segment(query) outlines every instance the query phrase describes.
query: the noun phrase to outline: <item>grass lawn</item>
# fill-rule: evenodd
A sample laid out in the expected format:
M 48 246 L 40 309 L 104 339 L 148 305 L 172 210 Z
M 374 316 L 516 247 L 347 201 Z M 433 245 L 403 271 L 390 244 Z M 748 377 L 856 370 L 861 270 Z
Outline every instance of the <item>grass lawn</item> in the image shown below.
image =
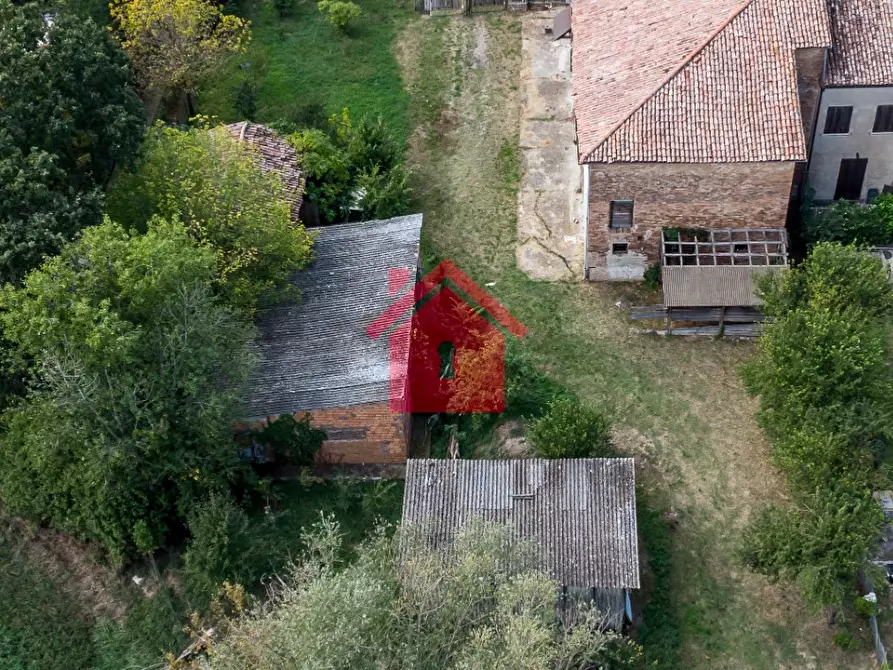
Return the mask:
M 401 138 L 407 138 L 409 130 L 407 112 L 409 101 L 401 81 L 399 69 L 391 49 L 396 36 L 414 13 L 398 0 L 357 0 L 364 14 L 344 34 L 328 23 L 312 0 L 296 0 L 293 13 L 281 20 L 270 2 L 250 3 L 247 15 L 251 21 L 252 41 L 246 54 L 234 58 L 199 90 L 198 107 L 201 113 L 218 117 L 227 122 L 242 120 L 233 106 L 235 92 L 241 81 L 247 79 L 257 83 L 257 122 L 270 122 L 286 117 L 297 107 L 311 103 L 321 104 L 329 115 L 348 107 L 356 120 L 365 114 L 383 115 Z
M 609 412 L 615 424 L 615 447 L 637 459 L 645 547 L 655 564 L 646 569 L 647 584 L 658 592 L 645 611 L 643 635 L 649 657 L 664 668 L 715 669 L 872 668 L 868 653 L 842 652 L 831 644 L 832 631 L 821 616 L 808 613 L 794 588 L 775 586 L 746 570 L 735 557 L 739 533 L 749 514 L 762 504 L 784 498 L 783 479 L 770 463 L 767 444 L 753 418 L 757 403 L 745 395 L 735 365 L 752 354 L 752 345 L 727 341 L 674 339 L 630 335 L 626 313 L 615 304 L 622 299 L 637 305 L 655 301 L 637 285 L 534 282 L 517 269 L 515 259 L 519 143 L 521 30 L 518 15 L 498 13 L 466 19 L 461 17 L 421 20 L 405 30 L 397 50 L 412 97 L 413 133 L 409 161 L 416 171 L 415 193 L 424 214 L 423 253 L 428 265 L 448 256 L 495 295 L 530 330 L 522 345 L 539 358 L 545 370 L 593 406 Z M 679 515 L 678 529 L 669 532 L 659 513 L 672 505 Z

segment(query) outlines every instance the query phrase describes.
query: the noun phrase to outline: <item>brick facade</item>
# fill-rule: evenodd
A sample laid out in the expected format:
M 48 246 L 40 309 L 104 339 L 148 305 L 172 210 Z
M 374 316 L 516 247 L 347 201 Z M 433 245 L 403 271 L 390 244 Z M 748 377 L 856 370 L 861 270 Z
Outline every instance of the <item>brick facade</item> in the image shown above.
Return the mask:
M 794 173 L 795 162 L 711 163 L 589 163 L 589 205 L 586 246 L 587 277 L 592 280 L 618 280 L 641 279 L 645 268 L 660 261 L 660 230 L 665 227 L 692 228 L 784 228 Z M 633 204 L 632 228 L 613 230 L 608 227 L 611 200 L 631 200 Z M 611 253 L 614 244 L 627 244 L 626 253 Z
M 388 402 L 362 404 L 345 408 L 310 410 L 311 424 L 326 431 L 330 437 L 323 445 L 318 455 L 318 461 L 335 464 L 390 463 L 404 463 L 407 457 L 409 447 L 411 415 L 391 412 Z

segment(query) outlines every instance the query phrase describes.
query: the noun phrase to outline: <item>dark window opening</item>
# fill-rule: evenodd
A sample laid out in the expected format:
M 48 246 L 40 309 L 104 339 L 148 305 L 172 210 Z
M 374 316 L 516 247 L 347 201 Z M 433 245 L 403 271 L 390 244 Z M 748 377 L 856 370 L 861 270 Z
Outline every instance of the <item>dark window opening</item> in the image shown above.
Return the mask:
M 893 132 L 893 105 L 881 105 L 877 107 L 872 133 L 884 133 Z
M 633 202 L 629 200 L 613 200 L 610 204 L 610 214 L 609 227 L 616 229 L 618 228 L 625 229 L 631 228 L 633 220 Z
M 846 158 L 841 160 L 837 184 L 834 199 L 860 200 L 861 196 L 862 187 L 867 164 L 867 158 Z
M 437 349 L 440 360 L 440 379 L 453 379 L 455 375 L 454 367 L 455 347 L 453 343 L 447 341 L 441 343 Z
M 744 254 L 749 252 L 749 247 L 747 243 L 738 243 L 733 245 L 733 253 L 738 254 Z
M 626 255 L 628 252 L 628 243 L 613 243 L 612 246 L 612 255 Z
M 824 131 L 824 134 L 845 134 L 849 132 L 851 118 L 853 109 L 852 106 L 836 106 L 827 108 Z

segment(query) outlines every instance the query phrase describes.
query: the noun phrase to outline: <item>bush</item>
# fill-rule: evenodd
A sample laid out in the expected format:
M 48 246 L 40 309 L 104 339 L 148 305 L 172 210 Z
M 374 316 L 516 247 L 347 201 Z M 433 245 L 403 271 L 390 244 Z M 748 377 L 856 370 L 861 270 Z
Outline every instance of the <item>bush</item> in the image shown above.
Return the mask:
M 255 571 L 264 561 L 263 543 L 256 543 L 250 520 L 242 508 L 227 495 L 213 494 L 206 499 L 198 503 L 188 517 L 189 541 L 183 557 L 186 583 L 190 596 L 206 605 L 223 582 L 227 581 L 242 584 L 250 583 L 255 577 Z
M 371 170 L 361 172 L 358 177 L 357 182 L 358 189 L 362 194 L 359 204 L 363 211 L 364 218 L 373 219 L 387 219 L 404 213 L 409 209 L 411 189 L 408 185 L 409 172 L 404 165 L 399 164 L 389 171 L 382 170 L 376 165 Z
M 645 286 L 648 290 L 655 291 L 659 289 L 661 281 L 661 266 L 659 263 L 655 263 L 647 268 L 643 277 Z
M 530 439 L 538 456 L 549 458 L 571 458 L 604 457 L 611 455 L 609 422 L 602 414 L 583 405 L 576 398 L 564 397 L 552 401 L 543 417 L 533 423 L 530 430 Z
M 241 81 L 235 92 L 234 99 L 234 107 L 238 115 L 242 118 L 249 120 L 254 120 L 257 112 L 256 89 L 255 83 L 246 79 Z
M 328 22 L 340 30 L 345 31 L 350 22 L 360 17 L 362 13 L 361 8 L 356 4 L 350 1 L 332 0 L 322 0 L 316 4 L 320 11 L 324 13 Z
M 258 435 L 259 441 L 272 449 L 275 462 L 283 464 L 287 463 L 303 466 L 309 466 L 313 464 L 315 456 L 322 444 L 327 438 L 325 431 L 310 426 L 310 415 L 306 414 L 299 420 L 295 420 L 291 414 L 283 414 L 277 419 L 269 423 Z
M 856 244 L 874 246 L 888 245 L 893 243 L 893 196 L 883 195 L 870 205 L 861 205 L 845 200 L 839 200 L 825 208 L 808 212 L 804 218 L 803 235 L 808 245 L 823 242 L 839 242 L 845 244 Z

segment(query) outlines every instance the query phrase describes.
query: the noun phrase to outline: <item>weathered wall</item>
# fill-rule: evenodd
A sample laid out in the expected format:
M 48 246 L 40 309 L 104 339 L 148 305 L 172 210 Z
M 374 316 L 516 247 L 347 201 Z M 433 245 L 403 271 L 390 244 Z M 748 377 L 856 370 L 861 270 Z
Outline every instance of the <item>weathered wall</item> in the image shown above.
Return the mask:
M 797 49 L 795 53 L 798 88 L 801 115 L 807 147 L 811 146 L 816 117 L 821 96 L 821 83 L 824 71 L 826 49 L 822 47 Z
M 783 228 L 785 224 L 795 162 L 768 162 L 763 163 L 689 164 L 643 163 L 590 164 L 590 186 L 587 231 L 587 278 L 594 280 L 641 279 L 644 269 L 660 260 L 660 229 L 666 227 L 695 228 Z M 631 229 L 613 231 L 609 227 L 609 209 L 611 200 L 633 200 L 633 225 Z M 629 254 L 614 256 L 610 248 L 615 243 L 629 244 Z
M 868 159 L 861 197 L 864 202 L 869 188 L 882 189 L 885 184 L 893 183 L 893 133 L 872 133 L 877 105 L 893 104 L 893 87 L 864 87 L 860 88 L 827 88 L 822 95 L 815 137 L 809 165 L 808 182 L 815 191 L 815 201 L 830 201 L 835 194 L 841 159 L 860 157 Z M 852 106 L 853 110 L 848 134 L 822 134 L 828 106 Z
M 320 461 L 330 463 L 403 463 L 407 458 L 410 433 L 410 415 L 392 412 L 387 402 L 364 404 L 346 408 L 310 410 L 312 424 L 326 431 L 329 438 L 323 445 L 318 457 Z

